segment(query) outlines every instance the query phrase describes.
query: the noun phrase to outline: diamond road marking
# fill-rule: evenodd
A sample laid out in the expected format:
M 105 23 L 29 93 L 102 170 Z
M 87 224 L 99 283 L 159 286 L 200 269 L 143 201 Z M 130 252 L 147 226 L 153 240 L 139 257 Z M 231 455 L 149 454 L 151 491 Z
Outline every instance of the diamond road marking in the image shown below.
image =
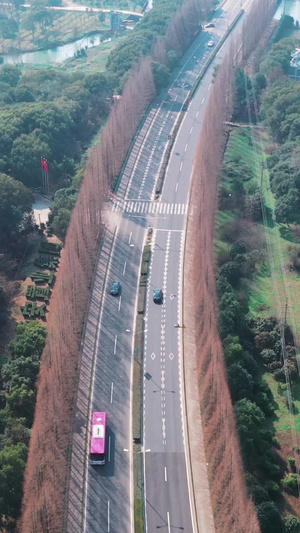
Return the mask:
M 152 360 L 154 360 L 156 356 L 153 352 L 150 357 L 151 357 Z
M 172 352 L 171 354 L 170 352 L 169 357 L 172 361 L 174 357 L 173 353 Z

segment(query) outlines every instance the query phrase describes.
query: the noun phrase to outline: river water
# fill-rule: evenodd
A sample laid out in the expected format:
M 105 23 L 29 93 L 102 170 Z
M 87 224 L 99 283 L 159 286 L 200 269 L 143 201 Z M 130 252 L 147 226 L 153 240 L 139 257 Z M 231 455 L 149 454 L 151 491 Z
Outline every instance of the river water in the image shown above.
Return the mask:
M 300 23 L 300 0 L 284 0 L 286 1 L 282 1 L 276 13 L 275 17 L 276 19 L 280 19 L 281 15 L 284 13 L 293 17 L 295 21 L 299 21 Z
M 89 48 L 101 44 L 101 35 L 103 39 L 103 34 L 95 34 L 91 36 L 82 38 L 70 43 L 46 50 L 8 54 L 3 55 L 4 63 L 13 64 L 20 64 L 25 63 L 42 65 L 51 63 L 62 62 L 69 58 L 73 57 L 75 53 L 83 48 Z M 110 41 L 109 37 L 105 42 Z
M 72 58 L 77 51 L 83 48 L 90 48 L 99 45 L 101 42 L 101 34 L 95 34 L 91 36 L 82 38 L 70 43 L 46 50 L 8 54 L 3 55 L 4 63 L 13 64 L 29 64 L 42 65 L 62 62 L 69 58 Z M 279 19 L 284 11 L 300 22 L 300 0 L 285 0 L 280 5 L 274 18 Z M 153 0 L 148 0 L 148 5 L 146 11 L 152 10 Z

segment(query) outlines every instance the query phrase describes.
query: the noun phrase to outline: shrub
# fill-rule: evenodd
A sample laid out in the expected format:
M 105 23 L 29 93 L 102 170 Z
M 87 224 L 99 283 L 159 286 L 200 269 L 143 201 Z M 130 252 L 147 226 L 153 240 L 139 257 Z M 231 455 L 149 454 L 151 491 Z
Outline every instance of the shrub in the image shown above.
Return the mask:
M 261 528 L 261 533 L 283 533 L 283 523 L 279 511 L 276 506 L 273 502 L 263 502 L 257 506 L 257 511 Z
M 293 457 L 289 457 L 288 460 L 289 466 L 293 473 L 294 471 L 295 473 L 295 458 Z
M 286 475 L 286 476 L 282 481 L 282 485 L 284 490 L 289 493 L 294 494 L 298 494 L 298 478 L 297 474 L 294 473 L 290 473 Z
M 261 353 L 261 356 L 264 364 L 267 365 L 275 361 L 277 361 L 277 357 L 275 351 L 271 349 L 263 349 Z
M 250 494 L 252 497 L 256 506 L 266 501 L 270 501 L 270 497 L 267 491 L 260 485 L 253 485 L 250 489 Z
M 283 521 L 285 529 L 285 533 L 300 533 L 300 521 L 296 516 L 290 515 L 286 515 L 288 516 L 284 517 Z
M 239 265 L 235 262 L 234 261 L 230 261 L 222 266 L 220 269 L 220 276 L 224 277 L 230 284 L 235 285 L 238 283 L 240 276 L 240 269 Z
M 262 331 L 262 332 L 256 335 L 254 339 L 255 348 L 259 353 L 266 349 L 272 349 L 274 346 L 274 341 L 271 335 L 268 331 Z

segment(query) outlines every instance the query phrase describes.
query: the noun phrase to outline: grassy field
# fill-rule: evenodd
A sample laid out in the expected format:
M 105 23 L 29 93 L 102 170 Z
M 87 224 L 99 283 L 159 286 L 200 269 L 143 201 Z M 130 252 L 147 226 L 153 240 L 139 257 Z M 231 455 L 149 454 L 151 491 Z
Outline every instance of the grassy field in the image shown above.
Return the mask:
M 37 24 L 33 32 L 28 30 L 20 29 L 19 34 L 16 39 L 0 39 L 0 53 L 7 53 L 34 50 L 40 48 L 46 48 L 56 43 L 65 43 L 80 38 L 89 33 L 95 31 L 108 31 L 110 28 L 110 19 L 107 13 L 104 23 L 99 21 L 99 13 L 83 12 L 75 12 L 51 11 L 52 23 L 43 29 Z M 22 21 L 26 15 L 25 11 L 21 16 L 20 28 L 22 28 Z
M 64 70 L 66 69 L 71 70 L 81 70 L 85 72 L 95 72 L 104 71 L 106 67 L 107 58 L 112 49 L 116 47 L 118 43 L 126 37 L 126 34 L 121 36 L 115 37 L 109 42 L 94 47 L 87 50 L 87 56 L 74 59 L 67 60 L 61 68 Z
M 247 187 L 254 185 L 263 187 L 266 208 L 267 220 L 266 226 L 259 224 L 264 238 L 263 251 L 263 260 L 252 282 L 248 282 L 247 287 L 250 313 L 254 316 L 284 316 L 286 301 L 287 303 L 287 321 L 293 329 L 296 339 L 300 340 L 300 307 L 298 303 L 300 299 L 300 277 L 288 268 L 289 249 L 296 244 L 293 229 L 283 224 L 275 224 L 272 217 L 275 205 L 275 199 L 270 189 L 269 175 L 265 164 L 262 171 L 262 165 L 267 156 L 265 150 L 270 146 L 270 141 L 264 131 L 237 128 L 231 132 L 225 156 L 225 161 L 236 157 L 249 165 L 253 173 L 253 178 L 247 183 Z M 276 406 L 276 416 L 274 423 L 279 443 L 281 435 L 285 443 L 288 434 L 293 430 L 300 434 L 300 384 L 293 385 L 291 391 L 295 414 L 291 415 L 285 398 L 284 387 L 273 379 L 273 374 L 265 372 L 264 377 L 271 389 Z M 234 211 L 219 211 L 217 233 L 220 237 L 220 230 L 226 223 L 234 220 Z M 228 244 L 218 238 L 217 243 L 217 254 L 224 250 L 228 249 Z

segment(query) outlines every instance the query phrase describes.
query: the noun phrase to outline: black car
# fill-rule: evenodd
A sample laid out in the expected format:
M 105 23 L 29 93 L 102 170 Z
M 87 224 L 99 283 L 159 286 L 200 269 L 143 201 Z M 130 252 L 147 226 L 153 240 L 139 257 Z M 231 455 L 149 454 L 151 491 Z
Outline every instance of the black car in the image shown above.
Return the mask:
M 204 27 L 205 28 L 214 28 L 215 26 L 215 24 L 211 22 L 211 23 L 206 24 Z
M 110 294 L 114 296 L 116 296 L 120 294 L 121 287 L 120 282 L 116 281 L 112 284 L 110 291 Z
M 153 292 L 153 301 L 156 303 L 162 303 L 163 297 L 163 291 L 160 289 L 155 289 Z

